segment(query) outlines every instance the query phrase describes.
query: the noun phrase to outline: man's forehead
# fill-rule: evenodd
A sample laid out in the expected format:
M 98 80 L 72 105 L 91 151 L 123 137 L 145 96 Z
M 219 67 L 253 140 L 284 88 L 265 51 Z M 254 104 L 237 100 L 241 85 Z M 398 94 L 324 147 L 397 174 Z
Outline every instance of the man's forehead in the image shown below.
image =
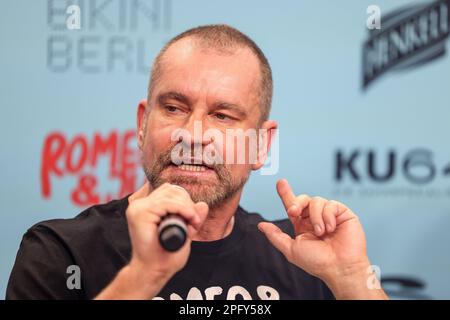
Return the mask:
M 182 60 L 187 58 L 192 55 L 195 51 L 199 49 L 198 47 L 198 43 L 191 38 L 183 38 L 173 43 L 167 48 L 162 57 L 162 61 L 169 62 L 174 58 L 182 59 Z
M 248 47 L 234 45 L 226 47 L 220 46 L 204 41 L 198 40 L 188 37 L 177 41 L 169 46 L 163 55 L 161 61 L 161 69 L 174 67 L 175 66 L 181 67 L 187 65 L 194 67 L 202 65 L 206 65 L 210 67 L 222 67 L 222 69 L 231 69 L 235 67 L 239 69 L 233 71 L 249 71 L 257 77 L 259 73 L 259 62 L 255 54 Z M 195 62 L 194 66 L 189 64 Z M 227 65 L 222 64 L 227 63 Z
M 180 59 L 187 58 L 193 54 L 197 53 L 201 53 L 226 56 L 237 55 L 242 58 L 243 55 L 247 56 L 247 59 L 251 59 L 257 62 L 257 58 L 251 50 L 251 49 L 243 45 L 236 43 L 232 43 L 226 44 L 211 40 L 197 38 L 193 36 L 188 36 L 188 37 L 180 39 L 174 42 L 168 47 L 162 57 L 176 57 Z
M 235 48 L 225 51 L 209 48 L 204 44 L 200 44 L 190 39 L 181 39 L 171 45 L 164 54 L 161 60 L 160 73 L 160 83 L 163 87 L 170 86 L 177 86 L 198 91 L 203 89 L 203 91 L 208 90 L 211 94 L 215 91 L 230 94 L 257 95 L 260 80 L 259 63 L 256 56 L 247 47 Z M 170 88 L 164 88 L 165 91 Z

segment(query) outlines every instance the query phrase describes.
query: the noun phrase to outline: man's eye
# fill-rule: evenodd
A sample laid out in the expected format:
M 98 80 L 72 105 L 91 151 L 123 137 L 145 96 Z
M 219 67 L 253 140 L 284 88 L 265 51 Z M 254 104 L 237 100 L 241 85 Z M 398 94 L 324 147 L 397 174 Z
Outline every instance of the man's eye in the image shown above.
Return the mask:
M 224 114 L 220 113 L 216 113 L 215 115 L 217 119 L 222 120 L 231 120 L 232 118 Z
M 175 113 L 176 112 L 180 110 L 176 107 L 171 105 L 166 105 L 165 108 L 168 112 L 173 113 Z

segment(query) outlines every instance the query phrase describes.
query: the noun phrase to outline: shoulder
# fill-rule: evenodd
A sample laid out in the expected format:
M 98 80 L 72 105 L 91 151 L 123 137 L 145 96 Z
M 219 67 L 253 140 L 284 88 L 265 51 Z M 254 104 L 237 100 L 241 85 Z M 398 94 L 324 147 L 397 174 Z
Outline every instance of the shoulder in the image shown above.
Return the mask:
M 127 260 L 129 253 L 128 230 L 124 215 L 128 202 L 126 198 L 119 200 L 115 200 L 105 204 L 92 206 L 71 219 L 56 219 L 39 222 L 30 228 L 24 235 L 8 282 L 7 299 L 50 299 L 54 298 L 65 299 L 76 299 L 94 296 L 114 275 L 119 268 Z M 73 265 L 78 266 L 82 273 L 82 290 L 68 290 L 66 283 L 68 275 L 67 268 Z
M 30 260 L 34 252 L 39 252 L 43 256 L 62 261 L 69 261 L 74 262 L 79 265 L 87 265 L 91 262 L 94 261 L 115 259 L 121 262 L 129 258 L 130 250 L 130 246 L 128 228 L 126 220 L 125 213 L 128 203 L 127 197 L 119 200 L 114 200 L 107 203 L 90 207 L 85 210 L 73 218 L 67 219 L 55 219 L 39 222 L 27 230 L 23 237 L 19 250 L 23 257 Z
M 127 197 L 118 200 L 114 200 L 104 204 L 96 205 L 89 207 L 73 218 L 65 219 L 55 219 L 42 221 L 29 228 L 23 238 L 32 237 L 41 237 L 45 235 L 49 238 L 66 242 L 74 242 L 74 240 L 87 240 L 92 237 L 101 237 L 110 234 L 112 229 L 117 226 L 126 225 L 125 212 L 128 205 Z

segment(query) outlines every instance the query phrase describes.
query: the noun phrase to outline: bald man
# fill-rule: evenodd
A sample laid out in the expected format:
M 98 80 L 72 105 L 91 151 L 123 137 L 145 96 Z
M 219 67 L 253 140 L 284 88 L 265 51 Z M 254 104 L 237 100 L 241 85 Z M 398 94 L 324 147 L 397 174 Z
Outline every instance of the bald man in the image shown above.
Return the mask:
M 23 238 L 9 282 L 7 292 L 8 299 L 225 299 L 387 299 L 378 282 L 374 285 L 362 227 L 356 215 L 345 205 L 336 201 L 294 193 L 286 179 L 280 180 L 275 187 L 289 218 L 268 223 L 258 213 L 249 213 L 239 205 L 244 186 L 252 170 L 260 169 L 266 159 L 277 123 L 269 119 L 272 96 L 272 77 L 269 63 L 260 49 L 249 37 L 227 25 L 209 25 L 191 29 L 171 39 L 154 60 L 147 98 L 139 103 L 137 111 L 138 141 L 147 182 L 136 192 L 124 198 L 89 208 L 73 219 L 44 221 L 30 228 Z M 158 225 L 170 213 L 182 217 L 186 223 L 188 239 L 180 250 L 172 253 L 163 249 L 158 241 Z M 258 156 L 251 161 L 251 143 L 243 145 L 224 143 L 223 136 L 230 132 L 249 132 L 263 132 Z M 246 161 L 237 162 L 223 156 L 230 151 L 244 153 Z M 77 271 L 78 283 L 69 281 L 68 266 Z M 201 128 L 202 134 L 195 134 L 196 128 Z

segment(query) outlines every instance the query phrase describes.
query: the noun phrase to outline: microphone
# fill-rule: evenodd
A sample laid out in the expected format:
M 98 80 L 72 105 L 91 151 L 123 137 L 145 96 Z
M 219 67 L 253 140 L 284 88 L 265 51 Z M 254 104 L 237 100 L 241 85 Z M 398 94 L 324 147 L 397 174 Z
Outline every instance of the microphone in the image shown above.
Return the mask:
M 178 251 L 182 247 L 186 241 L 187 237 L 187 229 L 186 222 L 180 216 L 175 214 L 169 213 L 167 216 L 163 217 L 158 227 L 158 232 L 160 245 L 167 251 L 172 252 Z

